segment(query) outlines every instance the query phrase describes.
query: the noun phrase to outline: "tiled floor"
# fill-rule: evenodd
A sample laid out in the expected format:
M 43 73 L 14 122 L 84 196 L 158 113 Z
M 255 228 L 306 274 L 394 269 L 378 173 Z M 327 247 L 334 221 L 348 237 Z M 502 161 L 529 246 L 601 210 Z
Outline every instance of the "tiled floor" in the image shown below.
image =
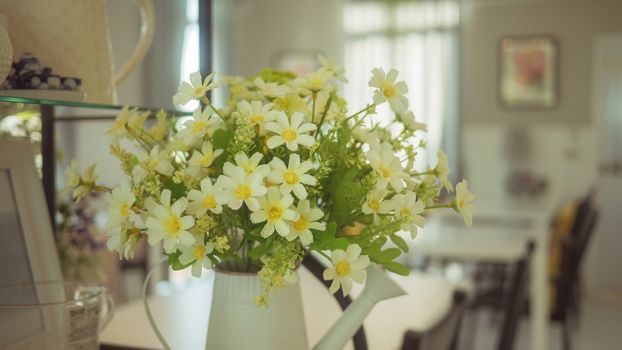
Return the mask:
M 582 315 L 579 326 L 572 330 L 572 340 L 573 350 L 615 350 L 622 349 L 622 301 L 585 300 L 582 310 Z M 459 350 L 479 350 L 496 349 L 496 345 L 499 328 L 502 319 L 488 312 L 482 311 L 475 314 L 470 314 L 464 319 Z M 518 332 L 515 350 L 529 350 L 529 325 L 528 320 L 524 319 Z M 560 327 L 554 326 L 549 330 L 550 350 L 562 350 L 560 332 Z

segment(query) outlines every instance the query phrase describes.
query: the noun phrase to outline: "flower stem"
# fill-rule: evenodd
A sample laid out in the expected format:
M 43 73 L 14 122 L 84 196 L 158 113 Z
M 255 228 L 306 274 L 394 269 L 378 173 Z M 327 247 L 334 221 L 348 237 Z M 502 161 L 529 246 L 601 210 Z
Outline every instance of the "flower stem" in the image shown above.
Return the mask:
M 430 206 L 425 207 L 425 209 L 429 209 L 444 208 L 451 208 L 452 204 L 451 201 L 450 203 L 438 204 Z
M 375 107 L 375 103 L 374 105 L 373 103 L 368 105 L 364 108 L 350 116 L 346 118 L 346 122 L 364 112 L 368 111 L 370 108 Z

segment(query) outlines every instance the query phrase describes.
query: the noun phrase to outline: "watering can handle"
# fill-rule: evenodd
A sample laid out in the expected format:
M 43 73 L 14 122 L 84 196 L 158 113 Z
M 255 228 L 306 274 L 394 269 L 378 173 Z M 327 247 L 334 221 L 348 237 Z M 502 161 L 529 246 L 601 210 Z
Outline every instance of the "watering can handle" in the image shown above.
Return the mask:
M 134 0 L 134 2 L 139 8 L 141 19 L 141 32 L 139 41 L 128 61 L 124 65 L 114 76 L 113 81 L 113 86 L 118 86 L 122 81 L 126 79 L 129 74 L 138 63 L 143 59 L 149 48 L 152 42 L 155 30 L 155 13 L 152 0 Z

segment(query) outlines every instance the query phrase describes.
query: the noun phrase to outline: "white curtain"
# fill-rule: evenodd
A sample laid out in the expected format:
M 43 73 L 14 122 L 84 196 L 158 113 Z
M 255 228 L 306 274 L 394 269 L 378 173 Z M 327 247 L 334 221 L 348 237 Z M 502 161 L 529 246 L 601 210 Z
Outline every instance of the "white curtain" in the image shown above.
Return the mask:
M 350 84 L 346 85 L 345 93 L 352 110 L 357 109 L 370 101 L 372 89 L 366 85 L 373 67 L 382 67 L 388 69 L 394 67 L 400 71 L 399 78 L 405 80 L 409 87 L 408 99 L 417 119 L 427 123 L 429 131 L 425 140 L 428 144 L 427 153 L 420 156 L 418 167 L 436 163 L 436 151 L 442 146 L 447 152 L 452 168 L 457 170 L 458 146 L 457 110 L 458 104 L 458 44 L 459 4 L 457 0 L 398 1 L 351 1 L 346 4 L 344 11 L 344 25 L 346 33 L 345 66 Z M 382 120 L 391 117 L 387 108 L 380 110 Z

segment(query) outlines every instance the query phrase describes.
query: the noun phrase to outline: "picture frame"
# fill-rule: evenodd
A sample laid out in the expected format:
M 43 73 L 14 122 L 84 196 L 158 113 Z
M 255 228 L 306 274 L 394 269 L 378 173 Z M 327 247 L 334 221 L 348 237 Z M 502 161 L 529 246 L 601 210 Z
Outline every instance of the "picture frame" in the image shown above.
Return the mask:
M 42 184 L 34 164 L 34 156 L 31 143 L 24 140 L 0 139 L 0 240 L 0 285 L 29 284 L 33 287 L 24 292 L 16 295 L 2 295 L 2 304 L 36 305 L 57 298 L 62 291 L 48 291 L 38 290 L 36 282 L 53 281 L 62 281 L 62 274 L 51 222 L 49 217 Z M 21 348 L 36 348 L 43 347 L 46 332 L 60 317 L 54 313 L 35 309 L 17 309 L 0 310 L 0 348 L 6 349 Z
M 531 36 L 510 36 L 501 38 L 499 42 L 499 72 L 498 89 L 500 104 L 507 109 L 517 110 L 534 109 L 552 109 L 558 106 L 559 100 L 559 45 L 555 37 L 548 35 L 535 35 Z
M 317 57 L 320 52 L 319 50 L 284 50 L 275 54 L 272 59 L 272 66 L 273 66 L 280 70 L 291 71 L 299 77 L 312 72 L 320 68 L 317 59 Z

